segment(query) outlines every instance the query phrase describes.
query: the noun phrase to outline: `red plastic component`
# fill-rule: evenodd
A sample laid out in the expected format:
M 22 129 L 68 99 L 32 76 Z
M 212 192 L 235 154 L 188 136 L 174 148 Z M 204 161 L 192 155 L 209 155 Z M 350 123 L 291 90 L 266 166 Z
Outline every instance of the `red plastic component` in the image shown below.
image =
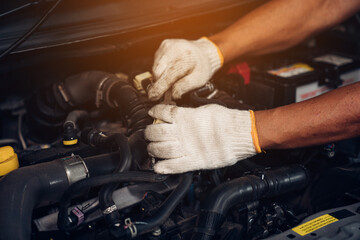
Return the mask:
M 250 68 L 248 64 L 249 63 L 243 62 L 239 63 L 238 63 L 231 65 L 227 73 L 230 74 L 237 74 L 241 75 L 244 79 L 244 84 L 246 85 L 250 83 Z

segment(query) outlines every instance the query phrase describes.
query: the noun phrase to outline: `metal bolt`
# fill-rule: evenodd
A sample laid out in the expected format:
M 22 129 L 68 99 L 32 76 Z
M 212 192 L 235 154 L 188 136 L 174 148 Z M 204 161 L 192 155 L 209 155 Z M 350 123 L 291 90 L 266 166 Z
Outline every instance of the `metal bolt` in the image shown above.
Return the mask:
M 329 152 L 327 153 L 329 154 L 327 154 L 329 158 L 331 158 L 335 156 L 335 152 L 333 151 Z
M 157 229 L 152 232 L 153 237 L 154 236 L 160 236 L 162 233 L 160 228 Z

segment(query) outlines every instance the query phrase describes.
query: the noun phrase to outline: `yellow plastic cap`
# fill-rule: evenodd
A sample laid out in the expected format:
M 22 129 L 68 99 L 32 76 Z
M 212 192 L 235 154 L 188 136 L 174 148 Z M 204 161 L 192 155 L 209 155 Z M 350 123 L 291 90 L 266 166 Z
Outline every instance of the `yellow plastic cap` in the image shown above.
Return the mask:
M 74 145 L 78 143 L 78 139 L 73 139 L 71 140 L 63 140 L 63 145 L 68 146 Z
M 19 164 L 17 155 L 14 151 L 14 149 L 10 146 L 6 146 L 4 147 L 0 147 L 0 176 L 6 175 L 8 173 L 18 168 L 19 168 Z

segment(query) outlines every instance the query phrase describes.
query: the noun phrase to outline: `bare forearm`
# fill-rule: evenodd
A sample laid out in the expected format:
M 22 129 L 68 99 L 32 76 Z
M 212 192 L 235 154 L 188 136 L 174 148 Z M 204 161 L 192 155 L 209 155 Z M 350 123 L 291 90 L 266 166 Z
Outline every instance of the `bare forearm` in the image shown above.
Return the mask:
M 335 90 L 331 92 L 310 100 L 269 110 L 259 111 L 255 113 L 260 145 L 262 149 L 274 149 L 291 148 L 315 145 L 331 142 L 353 137 L 360 135 L 360 82 L 352 85 Z
M 317 32 L 334 25 L 342 21 L 356 12 L 360 7 L 360 1 L 356 0 L 305 0 L 301 1 L 297 0 L 273 0 L 256 9 L 223 31 L 209 38 L 218 45 L 224 56 L 225 62 L 228 62 L 237 57 L 245 55 L 255 55 L 273 52 L 285 49 L 295 45 L 311 35 Z

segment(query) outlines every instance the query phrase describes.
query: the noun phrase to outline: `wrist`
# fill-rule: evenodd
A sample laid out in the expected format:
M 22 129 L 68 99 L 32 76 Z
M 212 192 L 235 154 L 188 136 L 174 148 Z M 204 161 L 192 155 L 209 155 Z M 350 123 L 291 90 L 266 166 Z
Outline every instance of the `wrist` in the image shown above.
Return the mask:
M 254 146 L 256 153 L 260 153 L 262 152 L 259 141 L 258 133 L 256 123 L 256 118 L 254 112 L 255 111 L 249 110 L 251 123 L 251 134 Z
M 217 45 L 222 54 L 224 59 L 224 63 L 227 63 L 238 57 L 243 55 L 243 53 L 239 51 L 240 43 L 240 41 L 233 41 L 233 36 L 230 36 L 221 32 L 210 37 L 209 38 L 210 41 Z
M 214 35 L 206 38 L 210 41 L 216 46 L 218 50 L 221 54 L 222 58 L 222 64 L 224 64 L 228 62 L 227 54 L 226 49 L 226 41 L 224 41 L 222 37 L 219 36 L 219 34 L 215 34 L 217 35 Z
M 286 140 L 284 139 L 286 134 L 284 133 L 285 124 L 284 122 L 280 122 L 281 118 L 280 119 L 275 116 L 276 109 L 267 110 L 257 111 L 254 112 L 256 125 L 258 136 L 259 144 L 260 148 L 264 150 L 273 149 L 280 149 L 283 144 Z

